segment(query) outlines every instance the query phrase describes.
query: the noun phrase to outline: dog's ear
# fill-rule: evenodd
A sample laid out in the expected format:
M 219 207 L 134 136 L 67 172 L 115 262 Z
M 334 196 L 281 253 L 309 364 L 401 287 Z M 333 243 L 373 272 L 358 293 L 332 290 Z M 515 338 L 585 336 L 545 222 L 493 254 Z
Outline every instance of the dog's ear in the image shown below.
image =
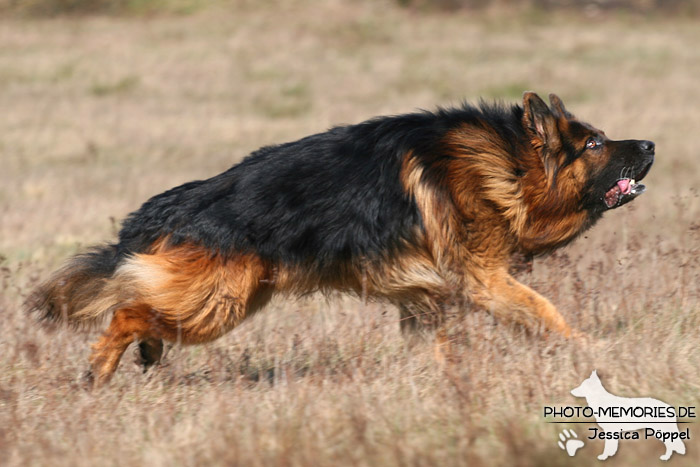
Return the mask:
M 599 378 L 597 374 L 597 370 L 593 370 L 590 377 L 593 379 L 599 380 Z
M 523 119 L 523 123 L 526 128 L 530 130 L 531 134 L 541 142 L 541 145 L 546 146 L 559 141 L 559 133 L 557 127 L 556 118 L 544 101 L 535 92 L 525 92 L 523 98 L 523 108 L 524 112 Z
M 561 99 L 555 94 L 551 93 L 549 97 L 551 108 L 556 118 L 561 118 L 572 119 L 575 117 L 567 111 Z
M 531 142 L 540 155 L 543 163 L 546 176 L 548 183 L 553 184 L 558 166 L 558 162 L 554 156 L 558 151 L 561 145 L 561 141 L 557 123 L 557 119 L 543 100 L 535 92 L 525 92 L 523 98 L 523 124 L 531 138 Z

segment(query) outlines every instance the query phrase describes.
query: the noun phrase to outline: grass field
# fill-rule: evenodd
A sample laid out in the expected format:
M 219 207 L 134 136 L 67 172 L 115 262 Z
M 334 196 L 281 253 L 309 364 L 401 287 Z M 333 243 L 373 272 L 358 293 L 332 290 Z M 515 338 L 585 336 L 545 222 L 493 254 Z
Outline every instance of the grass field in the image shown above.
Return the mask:
M 5 465 L 470 465 L 591 465 L 604 448 L 601 440 L 590 441 L 571 459 L 556 444 L 562 425 L 548 424 L 542 414 L 544 405 L 586 405 L 568 393 L 596 368 L 609 391 L 626 396 L 653 396 L 675 405 L 700 406 L 700 157 L 697 134 L 700 123 L 700 25 L 697 19 L 619 14 L 425 10 L 405 9 L 386 1 L 263 2 L 201 8 L 188 15 L 59 18 L 51 20 L 0 19 L 0 464 Z M 478 311 L 451 330 L 445 365 L 437 365 L 430 342 L 407 350 L 398 330 L 398 313 L 390 307 L 339 297 L 275 302 L 269 309 L 211 345 L 169 348 L 163 366 L 142 375 L 128 350 L 112 383 L 101 391 L 85 392 L 79 380 L 97 332 L 47 331 L 35 325 L 22 311 L 22 302 L 35 284 L 81 247 L 113 239 L 121 219 L 150 196 L 188 180 L 216 175 L 261 145 L 289 141 L 337 124 L 486 97 L 518 102 L 524 90 L 559 93 L 569 109 L 616 139 L 651 139 L 657 143 L 657 162 L 645 182 L 649 191 L 633 203 L 607 215 L 592 231 L 558 254 L 536 260 L 533 273 L 522 279 L 554 302 L 569 322 L 601 340 L 595 347 L 533 338 Z M 659 441 L 622 442 L 610 465 L 652 465 L 664 451 Z M 672 465 L 700 465 L 700 426 L 695 424 L 684 456 L 674 455 Z M 580 437 L 587 436 L 587 425 L 575 425 Z

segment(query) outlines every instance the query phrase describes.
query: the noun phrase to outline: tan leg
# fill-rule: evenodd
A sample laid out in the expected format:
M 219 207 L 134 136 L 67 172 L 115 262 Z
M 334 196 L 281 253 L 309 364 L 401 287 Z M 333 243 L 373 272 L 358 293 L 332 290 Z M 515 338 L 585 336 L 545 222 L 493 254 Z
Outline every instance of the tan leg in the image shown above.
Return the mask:
M 136 308 L 128 308 L 117 310 L 108 328 L 102 336 L 92 347 L 93 351 L 90 357 L 91 368 L 90 373 L 94 386 L 97 387 L 107 382 L 117 368 L 122 355 L 126 349 L 134 340 L 146 337 L 149 329 L 148 318 L 149 311 L 141 307 Z
M 218 338 L 235 327 L 251 313 L 263 306 L 270 298 L 273 288 L 269 285 L 269 272 L 262 260 L 252 255 L 242 255 L 231 258 L 213 255 L 205 248 L 186 244 L 162 250 L 150 255 L 136 255 L 121 267 L 122 279 L 134 290 L 133 296 L 139 297 L 140 302 L 148 305 L 144 318 L 151 318 L 150 323 L 157 335 L 143 336 L 186 344 L 197 344 L 211 341 Z M 158 360 L 160 351 L 156 342 L 148 342 L 141 346 L 141 354 L 145 362 Z M 152 314 L 150 309 L 158 311 Z
M 552 304 L 545 298 L 533 290 L 517 281 L 504 270 L 498 270 L 489 275 L 481 282 L 473 296 L 475 303 L 489 311 L 497 318 L 519 323 L 534 331 L 543 328 L 548 331 L 554 332 L 568 338 L 572 336 L 572 331 L 563 318 Z

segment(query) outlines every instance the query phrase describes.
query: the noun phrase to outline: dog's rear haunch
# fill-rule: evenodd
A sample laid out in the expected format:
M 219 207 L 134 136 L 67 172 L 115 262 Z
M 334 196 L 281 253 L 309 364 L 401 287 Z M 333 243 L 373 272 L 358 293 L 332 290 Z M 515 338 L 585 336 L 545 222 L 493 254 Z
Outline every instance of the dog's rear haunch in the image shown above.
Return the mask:
M 298 295 L 318 291 L 339 290 L 393 303 L 399 308 L 402 331 L 440 326 L 447 308 L 471 303 L 507 320 L 571 337 L 572 331 L 550 301 L 515 280 L 508 272 L 511 258 L 543 254 L 568 243 L 592 225 L 606 211 L 629 202 L 645 190 L 639 182 L 648 172 L 654 157 L 654 143 L 640 140 L 612 141 L 601 131 L 574 118 L 554 94 L 548 107 L 536 94 L 527 92 L 522 106 L 479 105 L 374 119 L 355 125 L 343 126 L 290 143 L 260 149 L 226 172 L 204 181 L 193 181 L 155 196 L 125 220 L 117 244 L 97 248 L 72 259 L 30 297 L 29 308 L 44 317 L 80 325 L 98 322 L 111 315 L 111 324 L 92 350 L 91 370 L 97 384 L 109 379 L 127 346 L 137 339 L 145 367 L 160 360 L 164 340 L 193 344 L 210 341 L 226 333 L 262 306 L 276 293 Z

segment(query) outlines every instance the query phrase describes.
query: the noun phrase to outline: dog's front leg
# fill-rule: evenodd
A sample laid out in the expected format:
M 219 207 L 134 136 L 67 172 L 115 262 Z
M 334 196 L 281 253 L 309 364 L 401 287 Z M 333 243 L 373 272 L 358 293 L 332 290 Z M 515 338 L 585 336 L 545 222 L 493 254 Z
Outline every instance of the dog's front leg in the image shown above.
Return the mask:
M 617 452 L 619 440 L 615 439 L 605 439 L 604 450 L 602 454 L 598 456 L 598 460 L 604 460 L 613 455 Z
M 514 279 L 505 268 L 499 268 L 488 272 L 475 278 L 474 284 L 470 287 L 473 291 L 472 298 L 477 305 L 489 311 L 498 319 L 519 323 L 534 331 L 543 328 L 547 331 L 554 332 L 568 338 L 572 336 L 572 331 L 556 308 L 545 298 L 530 288 Z

